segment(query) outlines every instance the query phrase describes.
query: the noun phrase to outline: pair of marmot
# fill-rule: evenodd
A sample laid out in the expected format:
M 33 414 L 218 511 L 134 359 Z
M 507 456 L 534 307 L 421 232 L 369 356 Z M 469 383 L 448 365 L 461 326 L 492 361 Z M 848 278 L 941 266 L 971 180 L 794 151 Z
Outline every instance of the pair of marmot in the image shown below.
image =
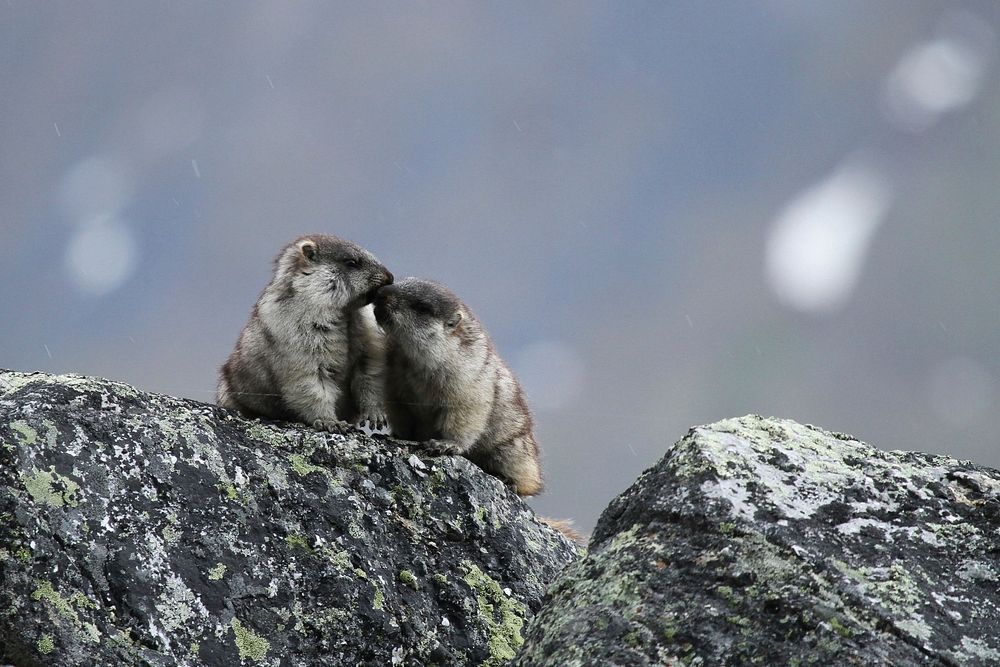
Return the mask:
M 497 353 L 486 331 L 468 308 L 447 287 L 411 277 L 394 284 L 392 274 L 369 251 L 338 237 L 317 234 L 301 237 L 284 248 L 275 261 L 274 276 L 258 300 L 232 354 L 222 368 L 216 403 L 251 416 L 302 422 L 333 431 L 345 422 L 390 427 L 393 436 L 415 442 L 428 453 L 465 456 L 524 496 L 536 495 L 542 488 L 538 447 L 532 434 L 532 419 L 519 383 Z

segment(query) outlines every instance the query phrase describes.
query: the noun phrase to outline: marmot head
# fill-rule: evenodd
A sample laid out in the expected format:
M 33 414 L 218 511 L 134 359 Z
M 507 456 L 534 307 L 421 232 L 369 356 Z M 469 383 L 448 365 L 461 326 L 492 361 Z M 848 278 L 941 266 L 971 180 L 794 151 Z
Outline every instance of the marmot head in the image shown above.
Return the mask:
M 452 348 L 467 344 L 482 337 L 482 331 L 475 318 L 457 296 L 446 287 L 434 282 L 411 277 L 379 289 L 374 301 L 375 318 L 390 340 L 398 341 L 404 349 L 432 358 Z
M 355 308 L 371 303 L 378 289 L 393 282 L 393 276 L 372 253 L 351 242 L 332 235 L 313 234 L 298 238 L 284 248 L 276 260 L 276 279 L 284 281 L 287 294 L 301 297 L 313 303 L 319 308 Z

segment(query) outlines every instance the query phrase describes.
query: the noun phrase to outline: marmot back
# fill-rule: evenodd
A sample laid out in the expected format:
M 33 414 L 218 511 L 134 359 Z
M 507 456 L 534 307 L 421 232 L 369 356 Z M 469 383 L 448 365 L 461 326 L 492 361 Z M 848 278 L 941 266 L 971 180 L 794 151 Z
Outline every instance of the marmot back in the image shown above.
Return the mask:
M 428 452 L 464 456 L 512 486 L 520 496 L 536 495 L 542 488 L 538 446 L 533 435 L 533 421 L 519 383 L 497 353 L 487 333 L 469 309 L 446 286 L 409 277 L 398 283 L 380 289 L 374 301 L 374 315 L 386 334 L 385 394 L 387 415 L 393 436 L 419 442 Z
M 385 422 L 381 398 L 382 341 L 368 306 L 379 288 L 392 283 L 393 276 L 370 252 L 351 242 L 333 236 L 316 234 L 300 237 L 283 248 L 276 259 L 273 277 L 258 299 L 230 357 L 222 367 L 217 392 L 217 404 L 251 416 L 302 422 L 322 428 L 333 428 L 339 420 Z

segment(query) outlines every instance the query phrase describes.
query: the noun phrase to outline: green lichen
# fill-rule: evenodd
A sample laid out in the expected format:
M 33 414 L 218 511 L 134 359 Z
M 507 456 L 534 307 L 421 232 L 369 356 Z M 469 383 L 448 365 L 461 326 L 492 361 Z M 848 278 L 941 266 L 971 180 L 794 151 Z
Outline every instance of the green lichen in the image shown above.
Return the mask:
M 477 507 L 474 513 L 474 517 L 479 524 L 485 524 L 485 519 L 486 509 L 483 507 Z
M 437 573 L 433 575 L 434 582 L 435 581 L 442 586 L 446 586 L 450 583 L 448 578 L 445 574 Z
M 55 647 L 53 637 L 45 632 L 37 642 L 37 647 L 40 653 L 47 655 L 53 651 Z
M 69 602 L 73 605 L 79 608 L 92 609 L 98 609 L 97 604 L 81 592 L 77 592 L 69 597 Z
M 273 446 L 280 446 L 284 444 L 286 440 L 284 432 L 274 427 L 252 422 L 242 422 L 243 429 L 247 436 L 255 440 L 269 444 Z
M 383 610 L 384 606 L 384 595 L 380 588 L 379 589 L 376 585 L 372 605 L 375 610 Z
M 239 496 L 238 492 L 234 485 L 230 483 L 224 482 L 220 482 L 217 486 L 218 489 L 224 493 L 227 498 L 231 500 L 236 500 Z
M 200 651 L 200 642 L 192 642 L 189 647 L 189 653 L 192 655 L 197 655 Z
M 399 572 L 399 578 L 400 582 L 410 587 L 414 590 L 418 590 L 418 583 L 416 578 L 414 574 L 410 571 L 405 569 Z
M 289 547 L 301 549 L 313 556 L 314 552 L 305 536 L 298 534 L 290 534 L 285 537 L 285 540 Z
M 314 472 L 323 474 L 327 471 L 323 468 L 315 465 L 308 462 L 302 454 L 293 454 L 288 456 L 288 460 L 294 472 L 300 476 L 304 477 Z
M 32 555 L 30 551 L 26 548 L 22 546 L 15 552 L 15 556 L 22 562 L 27 562 L 31 559 Z
M 235 636 L 235 641 L 241 660 L 251 660 L 257 662 L 263 661 L 270 647 L 269 641 L 245 627 L 239 619 L 234 616 L 231 622 L 231 627 Z
M 439 468 L 436 468 L 427 479 L 429 489 L 433 492 L 444 485 L 446 481 L 446 476 L 443 470 Z
M 525 606 L 507 597 L 498 583 L 483 572 L 472 561 L 462 560 L 461 565 L 466 574 L 462 578 L 475 594 L 478 607 L 478 615 L 488 634 L 487 642 L 490 650 L 490 658 L 482 664 L 491 667 L 504 664 L 513 658 L 517 649 L 523 642 L 521 631 L 526 613 Z
M 729 586 L 721 585 L 716 588 L 716 592 L 718 593 L 720 597 L 730 602 L 734 602 L 736 599 L 733 589 Z
M 21 444 L 26 445 L 34 445 L 38 440 L 38 435 L 36 431 L 25 422 L 20 420 L 10 422 L 10 428 L 18 433 Z
M 63 597 L 53 586 L 50 582 L 42 580 L 36 580 L 37 587 L 30 597 L 37 601 L 43 601 L 50 605 L 59 616 L 67 620 L 77 629 L 81 631 L 81 638 L 86 641 L 95 642 L 100 641 L 101 635 L 98 629 L 93 623 L 82 621 L 74 606 L 87 609 L 96 609 L 97 605 L 83 594 L 78 592 L 71 595 L 68 599 Z
M 52 583 L 47 581 L 36 580 L 37 587 L 31 597 L 35 600 L 43 600 L 51 605 L 57 612 L 62 617 L 78 622 L 79 618 L 76 612 L 73 610 L 69 600 L 63 598 L 61 594 L 53 588 Z
M 33 472 L 22 479 L 25 487 L 36 502 L 56 507 L 67 505 L 75 508 L 80 504 L 76 494 L 79 489 L 79 485 L 71 479 L 56 473 L 54 467 L 50 466 L 48 471 L 32 468 Z
M 348 571 L 351 567 L 350 555 L 346 551 L 329 547 L 324 547 L 322 550 L 322 554 L 333 566 L 342 571 Z
M 848 627 L 841 623 L 837 618 L 834 617 L 829 619 L 829 623 L 832 629 L 844 638 L 849 638 L 853 635 L 853 631 Z
M 222 563 L 218 563 L 217 565 L 209 569 L 207 575 L 209 580 L 213 581 L 217 581 L 222 579 L 228 566 Z
M 182 534 L 180 530 L 175 526 L 171 524 L 167 524 L 162 530 L 161 533 L 166 544 L 171 545 L 176 545 L 179 541 Z

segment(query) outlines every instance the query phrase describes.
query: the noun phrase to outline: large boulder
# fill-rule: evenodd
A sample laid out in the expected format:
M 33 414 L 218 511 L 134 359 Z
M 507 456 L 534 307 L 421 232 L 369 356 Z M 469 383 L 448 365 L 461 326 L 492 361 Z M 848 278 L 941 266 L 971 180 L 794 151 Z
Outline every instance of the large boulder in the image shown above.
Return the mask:
M 498 482 L 465 460 L 420 458 L 379 436 L 323 434 L 304 427 L 247 420 L 210 405 L 140 392 L 127 385 L 93 378 L 0 372 L 0 664 L 29 665 L 500 665 L 512 657 L 548 583 L 576 555 L 572 544 L 536 520 L 530 508 Z
M 567 568 L 554 585 L 541 613 L 530 623 L 515 666 L 643 665 L 1000 665 L 1000 472 L 959 460 L 916 453 L 880 451 L 853 438 L 788 421 L 748 416 L 694 429 L 604 511 L 592 539 L 588 556 Z

